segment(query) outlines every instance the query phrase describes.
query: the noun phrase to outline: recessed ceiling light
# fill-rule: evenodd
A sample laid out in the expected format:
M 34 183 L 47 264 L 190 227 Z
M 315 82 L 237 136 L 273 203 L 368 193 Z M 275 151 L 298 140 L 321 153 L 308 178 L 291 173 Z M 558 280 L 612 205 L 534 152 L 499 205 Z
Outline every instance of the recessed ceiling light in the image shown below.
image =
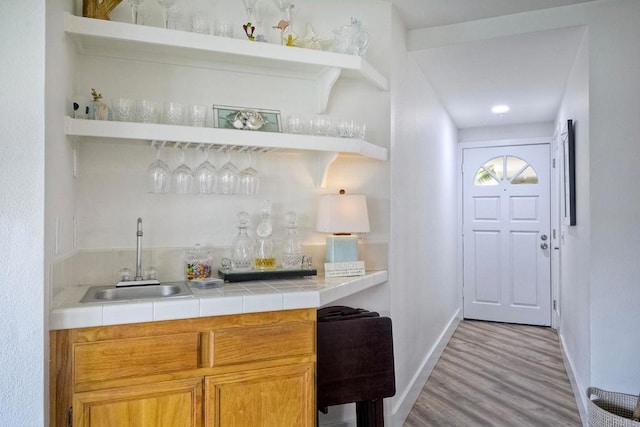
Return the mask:
M 510 112 L 510 107 L 506 105 L 496 105 L 492 107 L 491 111 L 495 114 L 503 114 L 508 112 L 509 110 Z

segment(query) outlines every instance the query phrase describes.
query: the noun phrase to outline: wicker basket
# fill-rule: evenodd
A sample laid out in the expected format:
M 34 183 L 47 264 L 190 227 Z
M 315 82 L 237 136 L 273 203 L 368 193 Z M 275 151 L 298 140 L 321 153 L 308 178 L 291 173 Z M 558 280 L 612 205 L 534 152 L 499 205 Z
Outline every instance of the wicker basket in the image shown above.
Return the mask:
M 598 388 L 590 387 L 587 391 L 589 420 L 589 427 L 640 427 L 640 422 L 632 421 L 632 416 L 639 396 L 636 396 L 614 392 L 605 391 Z M 594 400 L 591 396 L 595 396 Z

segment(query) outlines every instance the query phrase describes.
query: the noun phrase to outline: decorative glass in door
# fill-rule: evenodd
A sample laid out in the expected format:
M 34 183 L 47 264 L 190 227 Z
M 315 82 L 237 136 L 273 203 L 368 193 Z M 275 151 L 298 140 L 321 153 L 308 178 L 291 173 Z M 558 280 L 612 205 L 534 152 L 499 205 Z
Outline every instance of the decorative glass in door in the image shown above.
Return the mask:
M 499 184 L 504 181 L 515 185 L 526 184 L 538 184 L 538 177 L 534 168 L 524 160 L 518 157 L 505 155 L 506 156 L 495 157 L 484 163 L 477 171 L 474 178 L 474 186 L 494 186 Z

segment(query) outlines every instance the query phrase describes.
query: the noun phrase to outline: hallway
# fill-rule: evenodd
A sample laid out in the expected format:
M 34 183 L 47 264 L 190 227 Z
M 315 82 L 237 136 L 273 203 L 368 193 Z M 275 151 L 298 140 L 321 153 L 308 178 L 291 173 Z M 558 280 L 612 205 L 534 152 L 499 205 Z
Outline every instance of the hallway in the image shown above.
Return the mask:
M 447 346 L 405 422 L 405 427 L 448 426 L 580 426 L 581 422 L 570 384 L 564 366 L 556 332 L 549 328 L 465 320 L 461 322 Z

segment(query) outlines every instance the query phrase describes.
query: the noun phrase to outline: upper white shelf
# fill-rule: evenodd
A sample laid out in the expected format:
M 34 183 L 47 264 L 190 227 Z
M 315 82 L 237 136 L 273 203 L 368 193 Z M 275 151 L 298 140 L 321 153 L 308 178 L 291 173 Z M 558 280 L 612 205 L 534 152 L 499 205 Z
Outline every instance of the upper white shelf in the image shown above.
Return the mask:
M 380 90 L 388 90 L 388 80 L 364 59 L 358 56 L 300 48 L 294 48 L 268 43 L 262 43 L 175 30 L 81 17 L 65 13 L 64 32 L 74 37 L 79 51 L 129 58 L 135 58 L 138 54 L 153 55 L 157 61 L 168 63 L 191 61 L 200 65 L 204 62 L 214 68 L 221 67 L 247 72 L 247 67 L 267 75 L 272 74 L 294 76 L 316 81 L 318 85 L 318 103 L 316 111 L 325 111 L 330 92 L 336 80 L 341 76 L 357 78 L 367 81 Z
M 181 143 L 217 145 L 223 147 L 249 147 L 253 149 L 263 149 L 267 151 L 278 149 L 288 150 L 359 154 L 376 160 L 387 160 L 387 149 L 362 140 L 353 138 L 323 137 L 308 135 L 226 129 L 172 125 L 78 119 L 65 117 L 65 134 L 72 136 L 121 140 L 132 140 L 147 141 L 154 140 Z

